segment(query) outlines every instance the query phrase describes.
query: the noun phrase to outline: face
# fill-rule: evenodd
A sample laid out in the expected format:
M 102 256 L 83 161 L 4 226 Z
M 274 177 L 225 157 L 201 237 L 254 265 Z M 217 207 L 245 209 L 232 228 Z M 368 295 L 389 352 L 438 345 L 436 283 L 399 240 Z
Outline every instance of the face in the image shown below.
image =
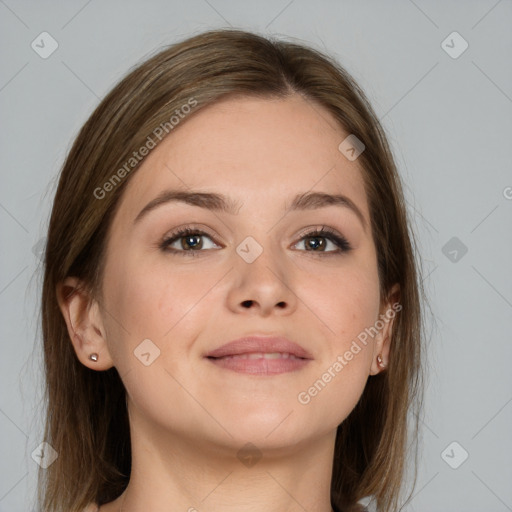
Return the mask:
M 106 347 L 127 388 L 131 423 L 144 425 L 206 447 L 239 447 L 250 441 L 261 448 L 296 445 L 334 431 L 358 402 L 374 364 L 378 336 L 363 343 L 357 337 L 378 320 L 381 313 L 376 251 L 371 234 L 367 200 L 358 162 L 347 160 L 337 147 L 347 136 L 327 111 L 295 95 L 283 100 L 243 98 L 224 100 L 195 113 L 149 154 L 129 182 L 110 229 L 106 257 L 101 315 Z M 309 353 L 310 358 L 280 373 L 275 360 L 268 362 L 269 373 L 253 373 L 249 362 L 236 363 L 247 371 L 237 371 L 205 356 L 232 340 L 251 335 L 286 337 Z M 222 195 L 232 210 L 216 208 L 220 202 L 169 200 L 144 208 L 166 191 Z M 310 199 L 292 207 L 296 198 L 311 192 L 344 196 L 352 206 Z M 252 365 L 264 371 L 266 362 Z M 175 234 L 186 227 L 189 233 Z M 322 228 L 327 232 L 312 235 Z

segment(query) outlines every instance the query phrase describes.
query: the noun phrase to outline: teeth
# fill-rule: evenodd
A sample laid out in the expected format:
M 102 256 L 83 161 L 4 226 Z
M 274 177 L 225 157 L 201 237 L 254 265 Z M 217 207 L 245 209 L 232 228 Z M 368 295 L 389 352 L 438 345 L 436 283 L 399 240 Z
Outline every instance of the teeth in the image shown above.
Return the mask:
M 277 353 L 249 353 L 237 355 L 228 356 L 224 356 L 223 359 L 262 359 L 260 358 L 267 359 L 280 359 L 278 358 L 287 359 L 300 359 L 292 354 L 275 352 Z

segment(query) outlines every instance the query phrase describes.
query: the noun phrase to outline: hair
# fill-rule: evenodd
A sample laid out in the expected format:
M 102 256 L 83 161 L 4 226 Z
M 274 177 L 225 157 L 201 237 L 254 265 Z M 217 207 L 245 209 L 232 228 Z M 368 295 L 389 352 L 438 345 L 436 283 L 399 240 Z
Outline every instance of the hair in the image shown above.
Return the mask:
M 44 439 L 60 454 L 56 461 L 38 474 L 38 499 L 44 512 L 77 512 L 93 501 L 101 505 L 117 498 L 128 485 L 131 467 L 131 447 L 125 388 L 115 367 L 103 372 L 91 371 L 78 360 L 58 304 L 57 285 L 70 275 L 83 281 L 92 297 L 101 300 L 105 249 L 110 227 L 124 189 L 140 164 L 129 159 L 151 139 L 158 144 L 157 132 L 171 133 L 170 118 L 194 101 L 198 103 L 187 116 L 179 116 L 181 124 L 205 106 L 230 96 L 250 96 L 264 99 L 283 98 L 296 94 L 330 112 L 348 134 L 353 134 L 366 145 L 358 159 L 369 204 L 372 237 L 376 248 L 381 301 L 387 300 L 392 286 L 399 283 L 401 312 L 395 317 L 391 337 L 388 369 L 368 378 L 364 391 L 354 409 L 337 428 L 330 501 L 342 511 L 360 510 L 359 500 L 370 495 L 380 512 L 396 511 L 404 485 L 408 452 L 408 413 L 414 410 L 412 440 L 418 437 L 418 415 L 422 407 L 422 370 L 423 316 L 420 298 L 423 289 L 400 179 L 384 131 L 369 102 L 351 75 L 332 58 L 305 45 L 264 37 L 244 30 L 221 29 L 204 32 L 158 51 L 128 73 L 99 104 L 79 132 L 62 167 L 51 214 L 44 257 L 44 275 L 41 306 L 45 379 L 45 413 Z M 415 443 L 414 487 L 417 479 L 417 447 Z M 119 179 L 112 185 L 116 168 Z

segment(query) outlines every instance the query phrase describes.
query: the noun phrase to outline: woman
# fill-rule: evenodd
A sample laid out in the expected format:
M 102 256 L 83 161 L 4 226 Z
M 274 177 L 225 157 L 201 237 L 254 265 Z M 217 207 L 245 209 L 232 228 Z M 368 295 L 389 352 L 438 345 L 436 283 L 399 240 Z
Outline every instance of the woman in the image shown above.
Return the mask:
M 326 512 L 364 510 L 359 501 L 370 496 L 379 512 L 397 510 L 404 482 L 408 413 L 414 409 L 416 439 L 421 398 L 421 290 L 400 181 L 383 131 L 365 96 L 347 72 L 329 58 L 309 48 L 237 30 L 218 30 L 203 33 L 163 50 L 132 71 L 105 98 L 81 130 L 62 169 L 48 231 L 42 304 L 48 415 L 44 439 L 59 456 L 40 474 L 40 498 L 43 512 L 96 512 L 260 510 Z

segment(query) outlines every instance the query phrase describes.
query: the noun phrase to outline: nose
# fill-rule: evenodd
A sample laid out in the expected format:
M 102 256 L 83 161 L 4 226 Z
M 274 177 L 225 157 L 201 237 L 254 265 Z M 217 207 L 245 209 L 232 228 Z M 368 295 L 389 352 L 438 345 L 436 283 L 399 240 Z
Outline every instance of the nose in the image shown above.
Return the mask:
M 287 263 L 269 249 L 264 248 L 263 252 L 253 261 L 249 263 L 237 254 L 234 255 L 234 267 L 231 273 L 231 282 L 228 297 L 228 303 L 231 310 L 238 313 L 255 314 L 263 317 L 267 317 L 273 314 L 288 315 L 296 310 L 298 298 L 292 284 L 293 272 L 292 263 Z

